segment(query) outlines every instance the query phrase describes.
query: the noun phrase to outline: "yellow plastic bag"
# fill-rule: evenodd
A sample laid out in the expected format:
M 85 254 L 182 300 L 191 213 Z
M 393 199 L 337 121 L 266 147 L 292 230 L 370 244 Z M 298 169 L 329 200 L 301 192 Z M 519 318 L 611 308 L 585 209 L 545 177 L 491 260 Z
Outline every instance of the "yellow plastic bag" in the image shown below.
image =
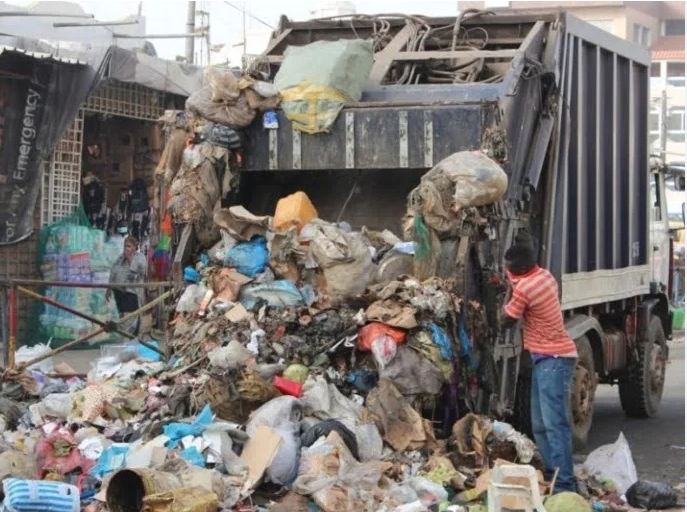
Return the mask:
M 281 107 L 287 117 L 293 124 L 293 128 L 308 134 L 329 132 L 348 98 L 332 87 L 313 84 L 305 82 L 297 86 L 286 89 L 280 92 L 282 97 L 282 103 Z

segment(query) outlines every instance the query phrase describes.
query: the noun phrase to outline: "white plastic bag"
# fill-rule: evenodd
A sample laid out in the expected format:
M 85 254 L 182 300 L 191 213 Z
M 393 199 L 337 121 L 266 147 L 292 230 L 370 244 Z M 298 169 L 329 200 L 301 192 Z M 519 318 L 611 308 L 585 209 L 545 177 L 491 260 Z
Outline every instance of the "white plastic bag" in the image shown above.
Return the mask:
M 47 344 L 38 344 L 31 347 L 25 346 L 20 347 L 15 353 L 15 363 L 18 365 L 24 362 L 27 362 L 51 351 L 50 342 Z M 28 370 L 38 371 L 45 374 L 53 372 L 54 366 L 52 356 L 28 368 Z
M 383 334 L 382 336 L 378 336 L 372 341 L 371 350 L 380 370 L 382 370 L 393 360 L 396 355 L 397 349 L 397 344 L 393 338 Z
M 192 313 L 198 308 L 204 297 L 207 291 L 206 287 L 201 285 L 191 284 L 184 291 L 177 304 L 176 311 L 179 312 Z
M 53 393 L 46 396 L 40 403 L 40 413 L 43 418 L 47 417 L 66 420 L 68 417 L 72 409 L 73 403 L 72 395 L 69 393 Z
M 281 485 L 287 485 L 296 478 L 299 465 L 301 404 L 298 399 L 290 396 L 281 396 L 266 403 L 252 414 L 247 424 L 246 431 L 249 436 L 253 436 L 260 425 L 265 425 L 273 429 L 281 436 L 283 441 L 272 462 L 266 472 L 266 480 Z
M 426 175 L 421 179 L 443 175 L 449 179 L 454 186 L 453 207 L 466 208 L 487 205 L 499 200 L 507 190 L 508 184 L 508 177 L 501 167 L 485 154 L 479 151 L 461 151 L 453 154 L 441 161 Z
M 360 461 L 364 462 L 381 459 L 384 447 L 383 440 L 379 431 L 375 424 L 362 424 L 353 429 L 358 447 L 358 453 Z
M 630 487 L 638 480 L 638 476 L 635 464 L 632 455 L 630 447 L 623 433 L 621 431 L 616 442 L 612 444 L 604 445 L 591 452 L 588 456 L 583 466 L 592 476 L 596 476 L 605 480 L 611 480 L 615 485 L 619 495 L 624 495 Z

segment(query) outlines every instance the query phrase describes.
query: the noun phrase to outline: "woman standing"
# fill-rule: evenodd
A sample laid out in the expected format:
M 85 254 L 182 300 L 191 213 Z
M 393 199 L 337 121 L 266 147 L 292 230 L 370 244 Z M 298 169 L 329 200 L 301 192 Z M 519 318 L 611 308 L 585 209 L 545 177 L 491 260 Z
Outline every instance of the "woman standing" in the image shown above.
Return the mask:
M 111 270 L 109 283 L 123 286 L 108 289 L 106 296 L 109 301 L 113 293 L 120 317 L 139 309 L 143 304 L 144 292 L 143 288 L 133 288 L 125 286 L 128 284 L 141 283 L 145 282 L 147 275 L 147 261 L 144 255 L 138 252 L 139 243 L 136 238 L 130 236 L 125 239 L 123 252 L 116 260 Z M 123 330 L 128 331 L 135 335 L 139 335 L 140 323 L 140 316 L 123 326 Z

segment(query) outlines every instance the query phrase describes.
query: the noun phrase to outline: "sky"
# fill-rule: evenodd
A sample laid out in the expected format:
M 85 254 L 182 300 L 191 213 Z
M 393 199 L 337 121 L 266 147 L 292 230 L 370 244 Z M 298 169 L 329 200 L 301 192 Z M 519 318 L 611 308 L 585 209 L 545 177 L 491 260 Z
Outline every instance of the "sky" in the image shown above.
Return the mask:
M 311 1 L 245 1 L 237 0 L 230 3 L 246 10 L 249 14 L 246 18 L 246 31 L 270 30 L 256 18 L 276 27 L 280 15 L 284 14 L 291 19 L 299 21 L 312 18 L 310 12 L 329 2 Z M 186 31 L 187 1 L 143 1 L 142 6 L 142 13 L 146 18 L 147 34 L 180 34 Z M 233 43 L 242 39 L 243 27 L 243 14 L 222 0 L 196 1 L 196 9 L 210 11 L 211 44 Z M 370 14 L 395 12 L 393 13 L 436 15 L 456 15 L 458 3 L 454 0 L 432 1 L 419 1 L 362 1 L 354 2 L 358 13 Z M 87 13 L 92 13 L 99 21 L 111 21 L 137 13 L 139 1 L 81 1 L 76 3 L 80 4 Z M 168 59 L 173 59 L 178 55 L 184 55 L 184 39 L 175 39 L 163 40 L 157 39 L 152 41 L 159 56 Z M 8 3 L 21 6 L 30 5 L 31 1 L 9 0 Z

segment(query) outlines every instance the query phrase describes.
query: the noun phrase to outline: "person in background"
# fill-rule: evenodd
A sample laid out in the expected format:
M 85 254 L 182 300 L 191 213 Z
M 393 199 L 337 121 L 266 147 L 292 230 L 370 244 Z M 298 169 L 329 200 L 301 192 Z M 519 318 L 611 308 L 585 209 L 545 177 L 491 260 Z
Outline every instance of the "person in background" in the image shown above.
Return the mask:
M 138 252 L 139 243 L 136 238 L 130 236 L 125 239 L 123 252 L 116 260 L 111 270 L 109 283 L 123 286 L 108 289 L 106 297 L 109 301 L 113 294 L 120 316 L 124 316 L 142 307 L 144 298 L 144 289 L 127 287 L 126 284 L 141 283 L 146 282 L 147 272 L 147 261 L 144 255 Z M 123 327 L 134 335 L 139 335 L 140 323 L 140 316 Z
M 570 397 L 572 380 L 577 358 L 576 344 L 566 335 L 558 290 L 558 285 L 553 275 L 536 264 L 534 246 L 530 236 L 525 233 L 517 235 L 514 245 L 505 253 L 507 275 L 511 286 L 511 295 L 504 308 L 503 328 L 511 328 L 522 319 L 524 347 L 532 357 L 531 418 L 534 438 L 544 460 L 547 480 L 553 478 L 555 470 L 559 470 L 554 492 L 577 491 L 577 484 L 573 469 L 573 444 L 570 420 Z

